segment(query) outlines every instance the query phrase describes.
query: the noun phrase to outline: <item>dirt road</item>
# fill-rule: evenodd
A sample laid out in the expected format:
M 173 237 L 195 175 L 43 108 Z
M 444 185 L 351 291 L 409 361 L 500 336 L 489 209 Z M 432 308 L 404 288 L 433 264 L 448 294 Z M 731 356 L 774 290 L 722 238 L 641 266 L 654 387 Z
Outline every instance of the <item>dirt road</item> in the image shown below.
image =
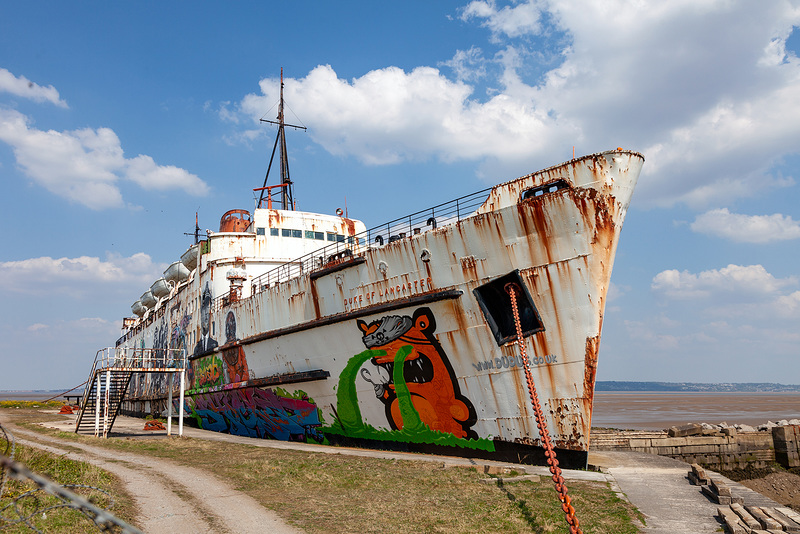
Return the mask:
M 265 508 L 249 496 L 235 490 L 223 481 L 204 471 L 148 456 L 119 452 L 44 435 L 15 426 L 10 418 L 0 412 L 0 420 L 5 428 L 13 434 L 17 443 L 46 450 L 73 459 L 90 463 L 115 474 L 123 481 L 125 488 L 134 498 L 140 512 L 135 524 L 146 533 L 202 532 L 217 533 L 256 533 L 297 534 L 303 532 L 286 524 L 273 512 Z M 75 447 L 82 452 L 74 452 Z

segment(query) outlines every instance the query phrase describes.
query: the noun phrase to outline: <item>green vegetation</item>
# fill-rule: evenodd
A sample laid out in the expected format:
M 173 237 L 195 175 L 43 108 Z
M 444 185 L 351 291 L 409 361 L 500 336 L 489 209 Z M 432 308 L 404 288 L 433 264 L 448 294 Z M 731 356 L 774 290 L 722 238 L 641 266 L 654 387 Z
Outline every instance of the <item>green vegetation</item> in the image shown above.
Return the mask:
M 54 408 L 59 409 L 64 403 L 63 401 L 55 400 L 45 402 L 39 401 L 9 400 L 0 401 L 0 408 L 29 409 L 34 409 L 45 408 L 50 409 Z
M 97 527 L 89 518 L 75 510 L 62 506 L 62 501 L 39 489 L 31 480 L 10 480 L 6 482 L 5 490 L 0 498 L 0 531 L 12 533 L 27 533 L 33 531 L 19 520 L 26 519 L 35 527 L 49 533 L 84 533 L 97 532 Z M 121 485 L 113 475 L 87 463 L 71 460 L 33 448 L 17 446 L 15 452 L 15 460 L 37 474 L 42 475 L 62 485 L 93 486 L 104 491 L 83 487 L 70 487 L 69 490 L 86 498 L 96 506 L 107 509 L 124 520 L 129 521 L 133 516 L 133 507 L 131 498 L 118 489 Z
M 408 532 L 459 533 L 465 532 L 542 533 L 565 533 L 569 531 L 549 476 L 536 481 L 480 483 L 488 477 L 475 468 L 445 467 L 442 463 L 389 460 L 327 453 L 277 449 L 189 438 L 113 438 L 106 440 L 43 429 L 31 424 L 25 426 L 63 439 L 166 459 L 214 474 L 308 533 L 351 532 L 367 533 Z M 640 516 L 634 507 L 619 498 L 603 483 L 568 481 L 569 493 L 585 534 L 633 534 L 639 531 L 634 523 Z

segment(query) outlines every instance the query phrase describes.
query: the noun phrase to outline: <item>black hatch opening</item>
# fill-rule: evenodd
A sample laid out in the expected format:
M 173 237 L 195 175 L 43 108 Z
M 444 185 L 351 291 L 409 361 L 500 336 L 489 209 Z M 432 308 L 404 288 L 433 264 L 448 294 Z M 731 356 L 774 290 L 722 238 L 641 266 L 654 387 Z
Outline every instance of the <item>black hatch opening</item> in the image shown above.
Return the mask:
M 498 347 L 516 339 L 516 331 L 510 297 L 504 288 L 508 283 L 515 283 L 522 291 L 517 293 L 517 303 L 523 335 L 526 337 L 545 330 L 539 314 L 526 287 L 521 278 L 517 269 L 477 288 L 472 291 L 498 344 Z
M 521 196 L 522 201 L 532 198 L 539 197 L 545 194 L 556 192 L 570 187 L 568 183 L 562 179 L 528 189 L 523 192 Z

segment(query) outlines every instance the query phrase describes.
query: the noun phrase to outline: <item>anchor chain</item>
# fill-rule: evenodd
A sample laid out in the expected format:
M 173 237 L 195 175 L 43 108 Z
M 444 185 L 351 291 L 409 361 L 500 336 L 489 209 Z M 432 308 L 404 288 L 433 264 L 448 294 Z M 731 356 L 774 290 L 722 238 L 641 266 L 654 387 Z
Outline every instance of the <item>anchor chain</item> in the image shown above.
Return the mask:
M 582 534 L 575 511 L 568 493 L 567 487 L 561 474 L 561 470 L 548 432 L 546 422 L 543 415 L 529 365 L 529 361 L 526 353 L 516 296 L 517 292 L 521 291 L 518 285 L 514 283 L 507 283 L 504 288 L 510 296 L 517 337 L 517 342 L 521 355 L 530 397 L 538 427 L 539 433 L 544 443 L 545 454 L 556 492 L 558 493 L 561 506 L 570 529 L 570 534 Z

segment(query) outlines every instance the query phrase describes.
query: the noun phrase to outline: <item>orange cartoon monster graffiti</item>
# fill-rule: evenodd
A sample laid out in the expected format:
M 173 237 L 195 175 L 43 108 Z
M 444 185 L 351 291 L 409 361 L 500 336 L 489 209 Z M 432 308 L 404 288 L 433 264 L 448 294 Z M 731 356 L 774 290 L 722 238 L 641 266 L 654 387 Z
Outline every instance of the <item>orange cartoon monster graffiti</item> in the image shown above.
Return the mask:
M 394 356 L 401 347 L 410 345 L 413 349 L 404 362 L 403 375 L 411 395 L 411 400 L 421 419 L 430 429 L 450 433 L 460 438 L 476 438 L 477 434 L 470 428 L 478 421 L 472 402 L 462 395 L 451 364 L 433 333 L 436 327 L 435 320 L 430 309 L 426 307 L 417 310 L 413 316 L 388 316 L 368 324 L 360 320 L 356 323 L 363 334 L 362 341 L 367 348 L 385 350 L 387 354 L 370 360 L 374 367 L 361 369 L 361 377 L 373 385 L 376 396 L 384 403 L 388 422 L 393 429 L 402 429 L 403 422 L 393 380 Z

